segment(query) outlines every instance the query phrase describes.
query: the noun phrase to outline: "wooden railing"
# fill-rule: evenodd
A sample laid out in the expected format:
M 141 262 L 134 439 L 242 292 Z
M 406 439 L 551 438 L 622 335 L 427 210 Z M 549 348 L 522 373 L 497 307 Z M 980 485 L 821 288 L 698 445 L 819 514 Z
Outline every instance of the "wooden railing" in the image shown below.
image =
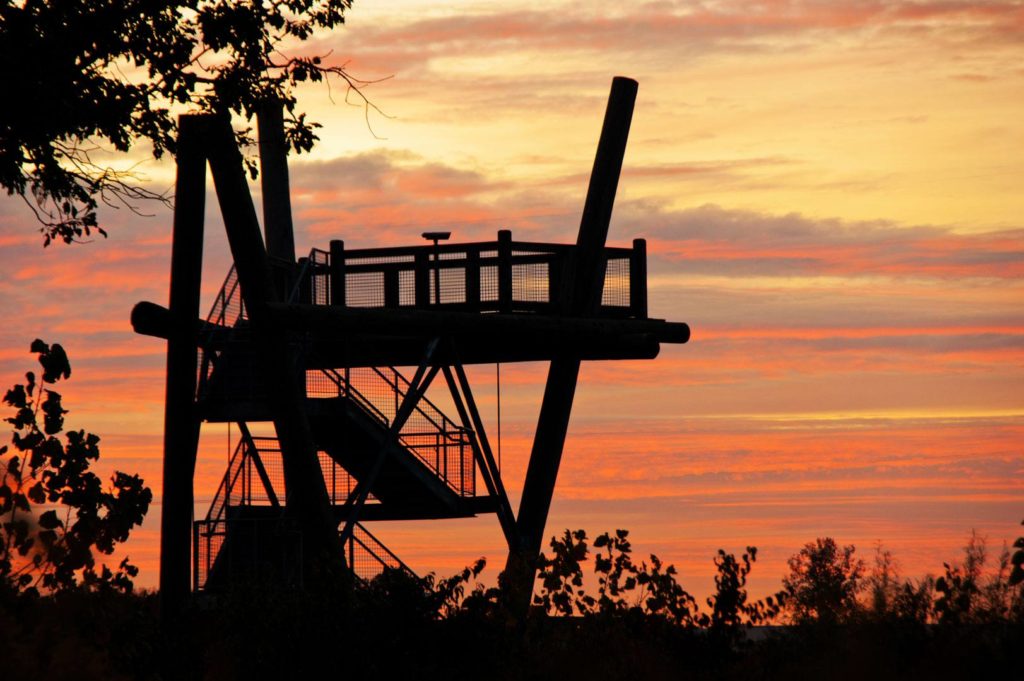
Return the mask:
M 499 231 L 497 241 L 486 242 L 346 250 L 342 241 L 331 241 L 329 250 L 314 249 L 308 258 L 300 259 L 297 302 L 367 308 L 438 308 L 476 312 L 514 312 L 559 313 L 564 278 L 571 270 L 575 247 L 570 245 L 512 241 L 510 231 Z M 631 248 L 605 248 L 606 268 L 599 316 L 647 318 L 646 242 L 637 238 Z

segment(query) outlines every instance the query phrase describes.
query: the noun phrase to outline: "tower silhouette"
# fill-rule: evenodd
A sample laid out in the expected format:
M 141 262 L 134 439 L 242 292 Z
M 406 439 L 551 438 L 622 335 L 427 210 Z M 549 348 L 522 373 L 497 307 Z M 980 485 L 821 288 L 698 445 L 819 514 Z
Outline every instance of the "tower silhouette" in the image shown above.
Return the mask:
M 295 260 L 281 106 L 269 104 L 259 116 L 264 235 L 260 227 L 228 120 L 208 115 L 183 116 L 180 121 L 169 307 L 141 301 L 131 313 L 136 332 L 168 339 L 160 589 L 165 603 L 182 603 L 190 590 L 218 590 L 244 578 L 298 585 L 353 574 L 366 579 L 386 567 L 406 568 L 365 526 L 375 521 L 441 519 L 495 513 L 508 545 L 510 582 L 527 604 L 565 440 L 581 360 L 654 359 L 663 343 L 686 343 L 689 327 L 647 317 L 646 242 L 637 238 L 629 248 L 605 246 L 637 89 L 635 80 L 614 78 L 576 244 L 516 242 L 509 231 L 499 231 L 494 242 L 449 243 L 445 232 L 424 234 L 433 243 L 398 247 L 351 249 L 340 239 Z M 513 510 L 465 369 L 468 364 L 550 361 L 550 365 L 518 513 Z M 193 476 L 202 422 L 237 423 L 240 438 L 206 518 L 193 522 Z M 199 317 L 206 162 L 210 168 L 234 263 L 207 317 Z M 445 414 L 426 394 L 430 386 L 446 389 L 455 412 Z M 274 436 L 253 435 L 254 423 L 272 423 Z M 395 367 L 416 367 L 408 377 Z

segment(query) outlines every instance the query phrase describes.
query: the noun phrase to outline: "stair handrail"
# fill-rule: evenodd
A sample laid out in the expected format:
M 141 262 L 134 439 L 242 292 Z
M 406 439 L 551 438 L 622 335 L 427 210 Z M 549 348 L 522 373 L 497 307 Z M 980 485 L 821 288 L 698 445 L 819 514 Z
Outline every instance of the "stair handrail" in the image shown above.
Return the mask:
M 349 539 L 349 545 L 347 549 L 347 556 L 350 562 L 354 562 L 352 558 L 354 554 L 354 546 L 358 544 L 383 567 L 401 570 L 414 577 L 417 575 L 393 552 L 386 546 L 363 525 L 357 521 L 354 525 L 354 530 Z M 372 547 L 362 538 L 356 535 L 361 532 L 372 543 Z M 348 567 L 355 572 L 355 564 Z M 391 563 L 380 555 L 384 553 Z
M 235 265 L 232 264 L 217 294 L 206 318 L 207 324 L 206 330 L 202 332 L 198 341 L 198 351 L 200 355 L 197 370 L 196 397 L 202 397 L 212 370 L 212 358 L 207 350 L 215 332 L 218 328 L 227 327 L 231 329 L 227 342 L 233 340 L 234 330 L 237 325 L 246 315 L 244 299 L 238 301 L 239 307 L 238 316 L 228 324 L 227 311 L 234 301 L 236 296 L 240 295 L 240 288 Z
M 332 368 L 324 368 L 318 370 L 329 378 L 339 390 L 339 396 L 354 397 L 356 403 L 378 421 L 385 427 L 390 427 L 390 420 L 384 412 L 375 405 L 348 381 L 336 370 Z
M 434 418 L 417 404 L 416 410 L 441 432 L 448 436 L 450 432 L 465 433 L 465 429 L 457 424 L 424 395 L 420 399 L 420 403 L 425 403 L 441 417 L 442 423 L 438 424 Z M 388 367 L 395 377 L 393 382 L 388 379 L 378 367 L 372 367 L 373 371 L 377 373 L 383 380 L 391 385 L 404 398 L 412 384 L 394 367 Z M 406 385 L 404 392 L 398 384 L 399 379 Z M 446 427 L 451 424 L 451 431 Z
M 248 447 L 253 445 L 248 439 L 243 437 L 238 443 L 229 461 L 228 467 L 215 495 L 206 517 L 207 522 L 219 522 L 225 519 L 226 509 L 229 504 L 236 482 L 243 469 L 248 452 Z
M 412 453 L 452 490 L 461 495 L 465 493 L 463 476 L 458 476 L 457 481 L 451 479 L 447 472 L 447 466 L 443 472 L 439 461 L 432 461 L 418 451 L 423 445 L 414 444 L 407 439 L 412 436 L 436 434 L 460 447 L 470 447 L 466 430 L 449 419 L 431 402 L 425 397 L 420 398 L 441 415 L 443 423 L 452 425 L 451 430 L 439 424 L 417 405 L 414 409 L 421 414 L 437 429 L 433 432 L 413 433 L 405 431 L 398 434 L 398 442 Z M 390 419 L 375 405 L 338 372 L 332 369 L 320 369 L 335 385 L 340 396 L 347 396 L 359 407 L 365 411 L 369 407 L 368 415 L 382 423 L 384 427 L 390 426 Z M 373 371 L 403 398 L 406 393 L 401 391 L 397 380 L 391 381 L 374 366 Z M 396 376 L 401 377 L 401 373 L 392 367 L 388 367 Z M 440 443 L 434 447 L 445 446 Z M 406 386 L 411 385 L 405 380 Z

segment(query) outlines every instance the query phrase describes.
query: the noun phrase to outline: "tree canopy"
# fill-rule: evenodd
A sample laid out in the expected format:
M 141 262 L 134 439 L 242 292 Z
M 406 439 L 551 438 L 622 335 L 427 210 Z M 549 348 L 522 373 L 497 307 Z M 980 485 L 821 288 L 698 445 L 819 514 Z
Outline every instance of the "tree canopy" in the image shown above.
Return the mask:
M 317 125 L 296 109 L 295 84 L 335 75 L 369 107 L 359 87 L 369 83 L 351 77 L 343 67 L 324 64 L 323 56 L 288 54 L 319 29 L 331 29 L 344 22 L 350 0 L 27 0 L 0 5 L 0 57 L 7 66 L 0 80 L 11 104 L 0 109 L 0 185 L 11 195 L 23 197 L 40 222 L 45 246 L 56 238 L 67 243 L 94 233 L 105 234 L 95 215 L 99 202 L 134 208 L 142 198 L 168 198 L 141 187 L 131 172 L 113 170 L 97 160 L 103 151 L 125 152 L 147 142 L 156 158 L 175 151 L 176 115 L 184 111 L 214 112 L 249 120 L 267 100 L 281 100 L 286 110 L 286 137 L 295 151 L 308 151 L 316 140 Z M 251 143 L 249 127 L 236 131 L 240 143 Z

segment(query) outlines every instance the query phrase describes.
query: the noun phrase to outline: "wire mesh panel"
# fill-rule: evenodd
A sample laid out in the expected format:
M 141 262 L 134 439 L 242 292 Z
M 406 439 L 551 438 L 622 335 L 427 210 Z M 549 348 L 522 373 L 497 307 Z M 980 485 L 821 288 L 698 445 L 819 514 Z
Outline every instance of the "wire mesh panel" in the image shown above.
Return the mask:
M 602 299 L 602 305 L 612 307 L 630 308 L 630 261 L 628 257 L 609 259 L 607 261 Z
M 383 307 L 385 302 L 384 281 L 384 272 L 362 272 L 360 273 L 349 273 L 346 277 L 346 305 L 352 307 Z
M 480 269 L 480 298 L 482 302 L 497 302 L 499 299 L 499 274 L 497 266 L 482 266 Z
M 512 264 L 513 302 L 549 302 L 549 263 L 529 263 L 525 264 Z
M 412 571 L 392 552 L 362 525 L 357 522 L 353 527 L 353 533 L 346 547 L 346 557 L 351 568 L 357 576 L 364 580 L 368 581 L 382 573 L 387 569 L 403 570 L 412 575 Z
M 334 461 L 327 452 L 322 450 L 318 452 L 318 457 L 328 494 L 333 505 L 341 505 L 345 503 L 354 491 L 358 481 L 346 470 Z M 372 494 L 368 494 L 367 503 L 376 503 L 378 499 Z
M 310 303 L 316 305 L 328 305 L 331 303 L 330 298 L 330 274 L 326 270 L 321 269 L 311 272 Z
M 399 297 L 398 304 L 401 306 L 414 306 L 416 302 L 415 272 L 412 268 L 407 270 L 400 270 L 398 273 L 398 291 Z
M 283 504 L 287 496 L 287 491 L 284 473 L 283 461 L 280 447 L 276 438 L 269 438 L 253 437 L 252 441 L 258 457 L 264 468 L 278 502 Z M 257 471 L 251 450 L 246 458 L 247 479 L 249 482 L 243 502 L 247 505 L 270 505 L 272 501 Z
M 465 268 L 460 268 L 450 267 L 431 274 L 439 274 L 440 288 L 440 304 L 461 303 L 466 302 L 466 292 L 465 287 L 466 279 L 466 273 Z M 431 285 L 433 291 L 433 281 Z
M 330 398 L 339 396 L 343 391 L 339 390 L 344 380 L 335 370 L 318 370 L 306 370 L 306 396 L 312 398 Z
M 210 355 L 203 348 L 207 343 L 214 331 L 213 327 L 226 327 L 234 329 L 240 324 L 247 321 L 247 316 L 235 267 L 232 265 L 221 288 L 216 296 L 206 319 L 212 326 L 205 336 L 199 344 L 197 355 L 197 390 L 196 397 L 202 397 L 213 370 L 217 356 Z
M 197 590 L 201 590 L 207 585 L 212 567 L 222 548 L 226 534 L 226 521 L 199 521 L 195 523 L 193 539 L 195 544 L 193 574 L 194 586 Z

